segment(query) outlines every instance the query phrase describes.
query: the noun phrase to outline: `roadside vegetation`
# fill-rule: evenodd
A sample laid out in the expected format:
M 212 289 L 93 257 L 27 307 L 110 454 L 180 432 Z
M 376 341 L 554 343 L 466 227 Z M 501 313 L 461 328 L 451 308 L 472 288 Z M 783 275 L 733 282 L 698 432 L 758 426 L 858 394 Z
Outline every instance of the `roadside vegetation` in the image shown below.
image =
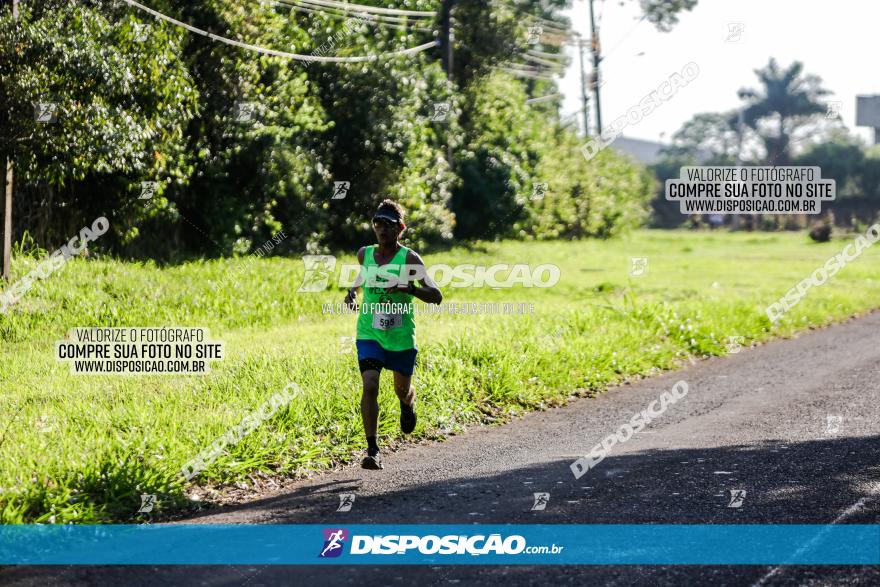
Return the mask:
M 0 429 L 0 522 L 137 522 L 141 494 L 156 494 L 160 516 L 215 499 L 211 489 L 235 484 L 250 487 L 268 476 L 301 476 L 351 461 L 362 447 L 356 356 L 340 340 L 355 333 L 353 316 L 322 315 L 322 304 L 342 301 L 343 291 L 334 287 L 322 293 L 297 293 L 304 272 L 301 260 L 249 256 L 165 266 L 100 258 L 77 259 L 37 286 L 0 318 L 0 410 L 7 416 Z M 742 337 L 743 346 L 826 324 L 878 306 L 880 284 L 875 271 L 880 252 L 871 248 L 822 287 L 814 289 L 773 327 L 763 309 L 841 249 L 846 241 L 811 244 L 803 234 L 770 234 L 639 231 L 612 241 L 488 242 L 424 256 L 427 264 L 557 264 L 562 278 L 553 288 L 444 289 L 445 302 L 534 303 L 534 315 L 420 315 L 417 320 L 420 355 L 416 378 L 420 421 L 414 439 L 440 439 L 469 425 L 490 424 L 598 392 L 624 380 L 682 366 L 691 359 L 727 353 L 728 336 Z M 210 328 L 211 337 L 225 342 L 227 355 L 207 376 L 73 376 L 54 356 L 54 345 L 70 328 L 101 326 L 193 326 Z M 292 381 L 304 393 L 234 446 L 188 485 L 179 476 L 180 467 Z M 400 441 L 397 404 L 387 376 L 382 381 L 380 433 L 384 444 Z M 35 266 L 37 258 L 17 257 L 14 279 Z M 631 257 L 648 258 L 646 274 L 630 276 Z M 339 263 L 354 261 L 340 254 Z

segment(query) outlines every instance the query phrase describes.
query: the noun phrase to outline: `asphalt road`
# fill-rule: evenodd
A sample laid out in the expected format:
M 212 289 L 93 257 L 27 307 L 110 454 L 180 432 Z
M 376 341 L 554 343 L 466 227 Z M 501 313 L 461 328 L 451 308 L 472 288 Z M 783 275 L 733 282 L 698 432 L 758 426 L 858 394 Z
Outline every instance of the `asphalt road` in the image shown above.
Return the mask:
M 702 361 L 686 369 L 614 389 L 598 398 L 578 400 L 563 408 L 532 414 L 504 426 L 472 429 L 445 442 L 415 445 L 385 456 L 385 471 L 366 471 L 353 467 L 286 486 L 249 504 L 215 509 L 186 523 L 317 523 L 331 526 L 358 523 L 633 523 L 637 524 L 758 523 L 880 523 L 880 312 L 856 320 L 720 358 Z M 0 585 L 190 585 L 255 587 L 262 585 L 450 585 L 467 584 L 544 585 L 880 585 L 880 567 L 665 566 L 419 567 L 148 567 L 9 567 L 0 572 Z M 626 443 L 617 445 L 602 463 L 577 480 L 568 465 L 679 381 L 687 381 L 690 393 Z M 534 492 L 549 492 L 549 503 L 544 511 L 531 511 Z M 351 512 L 336 512 L 342 492 L 357 495 Z M 729 507 L 731 489 L 747 491 L 741 508 Z

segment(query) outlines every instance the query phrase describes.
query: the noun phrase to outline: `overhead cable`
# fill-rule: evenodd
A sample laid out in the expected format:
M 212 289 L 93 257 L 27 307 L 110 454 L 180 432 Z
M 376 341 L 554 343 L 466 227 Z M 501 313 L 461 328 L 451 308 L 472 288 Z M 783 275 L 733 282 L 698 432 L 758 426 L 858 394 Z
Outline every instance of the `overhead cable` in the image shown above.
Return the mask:
M 412 48 L 372 55 L 343 57 L 295 54 L 254 45 L 217 35 L 172 18 L 132 0 L 121 0 L 124 2 L 149 14 L 158 19 L 163 20 L 197 34 L 219 42 L 259 53 L 305 62 L 344 63 L 358 63 L 374 61 L 386 57 L 393 57 L 414 54 L 438 45 L 439 41 L 435 40 Z

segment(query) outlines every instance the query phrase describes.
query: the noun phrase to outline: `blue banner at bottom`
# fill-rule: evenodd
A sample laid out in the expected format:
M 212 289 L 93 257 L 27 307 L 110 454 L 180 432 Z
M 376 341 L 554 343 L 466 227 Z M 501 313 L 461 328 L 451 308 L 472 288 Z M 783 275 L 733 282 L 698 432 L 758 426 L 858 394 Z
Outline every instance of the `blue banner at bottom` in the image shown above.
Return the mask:
M 0 527 L 0 564 L 5 565 L 246 565 L 355 565 L 359 564 L 506 565 L 880 565 L 880 525 L 422 525 L 102 525 L 98 526 L 14 525 Z

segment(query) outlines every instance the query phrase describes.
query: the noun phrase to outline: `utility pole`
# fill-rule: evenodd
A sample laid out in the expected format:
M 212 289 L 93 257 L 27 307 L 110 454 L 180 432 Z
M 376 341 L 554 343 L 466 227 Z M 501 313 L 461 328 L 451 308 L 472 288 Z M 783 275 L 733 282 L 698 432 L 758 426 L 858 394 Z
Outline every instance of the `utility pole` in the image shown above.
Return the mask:
M 601 61 L 599 35 L 595 22 L 594 9 L 594 0 L 589 0 L 591 31 L 591 47 L 593 60 L 592 83 L 594 96 L 596 115 L 596 126 L 597 136 L 601 136 L 602 130 L 602 123 L 600 101 L 600 80 L 599 65 Z
M 587 85 L 585 77 L 584 62 L 584 40 L 578 36 L 577 39 L 579 56 L 580 68 L 581 89 L 582 107 L 584 134 L 586 137 L 590 137 L 588 118 L 588 102 Z
M 454 32 L 452 29 L 452 21 L 451 16 L 454 0 L 443 0 L 441 7 L 440 21 L 441 35 L 441 48 L 442 46 L 441 58 L 442 68 L 446 71 L 448 80 L 452 81 L 453 67 L 453 50 Z
M 5 164 L 5 194 L 3 242 L 3 252 L 2 273 L 0 276 L 7 281 L 11 279 L 11 258 L 12 224 L 13 182 L 13 162 L 12 153 L 7 153 Z M 12 14 L 13 19 L 18 19 L 18 0 L 11 0 Z

